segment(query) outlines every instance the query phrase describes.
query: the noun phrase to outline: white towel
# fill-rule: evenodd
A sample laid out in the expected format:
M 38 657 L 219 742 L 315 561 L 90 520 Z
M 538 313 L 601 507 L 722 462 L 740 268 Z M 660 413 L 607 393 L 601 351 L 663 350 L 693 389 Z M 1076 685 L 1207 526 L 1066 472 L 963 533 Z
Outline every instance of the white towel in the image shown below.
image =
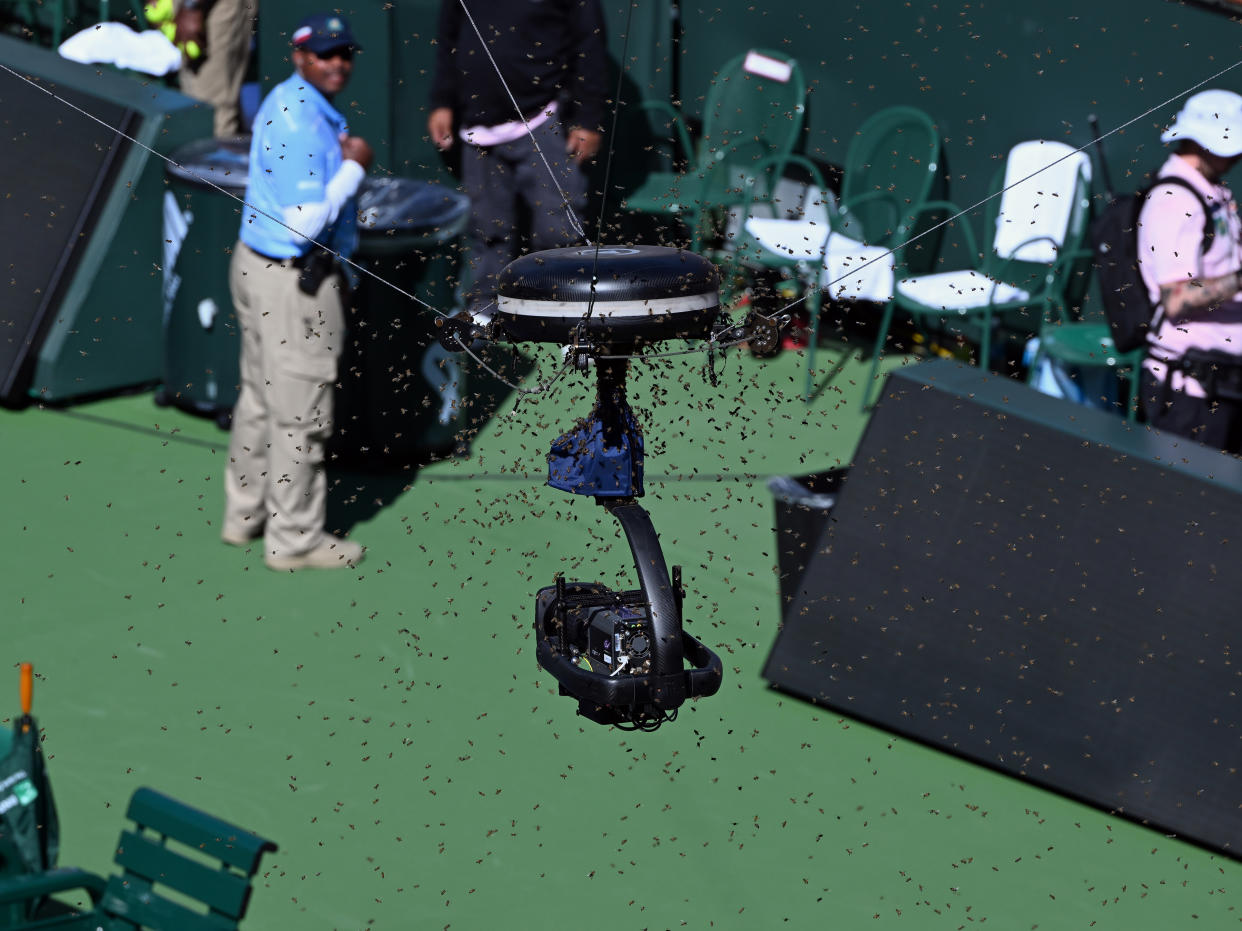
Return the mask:
M 80 31 L 63 42 L 58 51 L 62 57 L 85 64 L 111 64 L 121 68 L 158 76 L 176 71 L 180 68 L 182 57 L 180 50 L 159 30 L 147 30 L 139 34 L 123 23 L 105 22 Z
M 988 278 L 981 272 L 974 270 L 958 270 L 902 279 L 896 287 L 902 295 L 928 307 L 937 307 L 962 313 L 983 308 L 990 304 L 1022 303 L 1030 299 L 1030 293 L 1020 288 Z
M 1079 171 L 1087 182 L 1091 176 L 1091 164 L 1086 154 L 1060 141 L 1032 140 L 1015 145 L 1010 151 L 1006 164 L 1004 188 L 999 207 L 994 247 L 999 257 L 1051 264 L 1056 261 L 1058 251 L 1064 243 L 1074 202 Z
M 882 303 L 892 300 L 894 285 L 893 256 L 886 248 L 863 244 L 843 234 L 834 232 L 829 236 L 820 286 L 828 288 L 832 300 L 872 301 Z
M 818 263 L 822 255 L 825 240 L 829 233 L 829 223 L 826 216 L 792 220 L 786 219 L 750 217 L 746 220 L 745 229 L 762 247 L 770 252 L 799 261 L 813 261 Z
M 843 234 L 830 231 L 826 215 L 810 219 L 790 220 L 763 218 L 749 218 L 745 226 L 747 232 L 764 248 L 771 252 L 799 261 L 817 264 L 823 261 L 819 286 L 828 288 L 832 299 L 886 302 L 892 298 L 894 282 L 892 255 L 885 248 L 866 245 Z

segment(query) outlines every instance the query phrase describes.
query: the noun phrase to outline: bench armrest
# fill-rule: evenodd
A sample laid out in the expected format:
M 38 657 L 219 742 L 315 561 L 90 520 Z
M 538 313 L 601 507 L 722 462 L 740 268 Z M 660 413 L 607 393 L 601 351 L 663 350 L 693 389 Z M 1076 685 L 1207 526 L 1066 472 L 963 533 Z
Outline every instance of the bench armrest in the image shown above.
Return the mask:
M 84 889 L 94 905 L 98 904 L 106 887 L 106 880 L 102 877 L 77 868 L 58 868 L 52 870 L 0 879 L 0 905 L 17 903 L 44 897 L 73 889 Z

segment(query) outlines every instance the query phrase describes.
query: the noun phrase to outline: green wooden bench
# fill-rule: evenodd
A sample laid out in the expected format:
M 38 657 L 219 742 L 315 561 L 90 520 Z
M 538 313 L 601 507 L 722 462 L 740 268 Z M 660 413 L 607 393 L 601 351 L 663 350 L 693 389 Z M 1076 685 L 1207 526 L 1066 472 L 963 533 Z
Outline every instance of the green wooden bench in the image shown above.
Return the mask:
M 121 833 L 114 862 L 123 870 L 109 879 L 75 868 L 63 868 L 0 880 L 0 912 L 8 904 L 26 903 L 28 907 L 49 896 L 81 889 L 87 894 L 76 912 L 48 917 L 39 917 L 9 926 L 27 931 L 54 929 L 61 931 L 132 931 L 141 927 L 153 931 L 229 931 L 237 928 L 248 907 L 252 880 L 264 852 L 277 850 L 274 843 L 145 787 L 134 792 L 126 814 L 135 826 Z M 198 903 L 197 910 L 186 902 Z

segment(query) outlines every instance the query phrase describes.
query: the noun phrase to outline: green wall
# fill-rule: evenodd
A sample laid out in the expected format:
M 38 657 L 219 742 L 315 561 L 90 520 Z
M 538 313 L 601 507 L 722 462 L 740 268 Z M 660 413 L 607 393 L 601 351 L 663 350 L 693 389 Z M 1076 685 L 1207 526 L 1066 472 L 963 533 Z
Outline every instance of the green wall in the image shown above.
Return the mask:
M 348 18 L 363 49 L 357 58 L 354 78 L 339 104 L 351 121 L 351 130 L 366 137 L 376 149 L 378 170 L 411 177 L 442 177 L 447 165 L 426 139 L 427 101 L 434 65 L 434 41 L 440 0 L 354 0 L 337 8 Z M 608 38 L 614 76 L 624 50 L 628 63 L 625 101 L 641 94 L 667 100 L 672 90 L 671 12 L 667 0 L 637 2 L 632 13 L 626 0 L 602 0 L 610 30 Z M 259 76 L 265 91 L 290 74 L 289 35 L 308 7 L 293 0 L 264 0 L 259 37 Z M 627 47 L 624 33 L 628 22 L 632 38 Z
M 1113 185 L 1128 189 L 1164 159 L 1157 133 L 1180 106 L 1175 97 L 1238 61 L 1242 32 L 1226 7 L 1159 0 L 914 2 L 756 4 L 748 0 L 716 0 L 708 5 L 689 3 L 680 10 L 684 36 L 677 62 L 671 56 L 671 21 L 666 0 L 635 0 L 622 100 L 669 96 L 676 68 L 685 107 L 694 113 L 717 66 L 750 46 L 784 49 L 802 61 L 811 90 L 805 152 L 827 162 L 842 164 L 852 133 L 873 111 L 894 104 L 916 105 L 934 116 L 944 135 L 950 197 L 968 206 L 984 196 L 1009 146 L 1028 137 L 1058 138 L 1078 146 L 1091 142 L 1088 114 L 1097 114 L 1103 131 L 1130 124 L 1105 141 Z M 340 9 L 351 18 L 365 47 L 345 105 L 357 128 L 376 143 L 382 168 L 426 178 L 443 172 L 441 160 L 424 139 L 427 89 L 430 81 L 437 0 L 354 0 Z M 304 8 L 288 0 L 268 0 L 263 9 L 260 68 L 267 85 L 288 73 L 287 36 Z M 604 0 L 614 72 L 621 55 L 630 8 L 626 0 Z M 618 133 L 618 169 L 632 173 L 647 153 L 632 131 Z M 1242 67 L 1207 84 L 1242 90 Z
M 77 252 L 46 319 L 28 390 L 34 398 L 58 402 L 159 381 L 162 374 L 164 285 L 164 197 L 167 167 L 163 159 L 185 143 L 211 134 L 210 110 L 157 82 L 135 80 L 112 69 L 80 65 L 35 44 L 0 35 L 0 62 L 21 73 L 36 76 L 44 85 L 89 108 L 95 99 L 108 103 L 116 113 L 132 111 L 137 120 L 122 127 L 140 144 L 127 146 L 111 185 L 100 193 L 92 218 L 83 227 Z M 36 187 L 57 222 L 72 222 L 80 203 L 62 204 L 58 186 L 35 171 L 6 176 L 8 185 Z M 43 156 L 55 165 L 55 158 L 40 147 L 51 145 L 34 127 L 9 119 L 9 146 L 24 153 L 32 166 Z M 28 236 L 39 242 L 45 220 L 0 207 L 0 227 L 11 241 Z M 48 97 L 45 106 L 68 133 L 81 126 L 84 138 L 96 129 L 87 117 Z M 5 89 L 16 101 L 24 91 L 11 80 Z M 0 324 L 7 323 L 6 309 L 0 307 Z
M 867 116 L 886 105 L 905 104 L 919 107 L 934 117 L 945 139 L 951 198 L 966 205 L 983 197 L 1009 146 L 1026 138 L 1057 138 L 1079 147 L 1092 141 L 1087 115 L 1097 114 L 1103 131 L 1135 121 L 1105 142 L 1113 184 L 1121 189 L 1138 186 L 1138 175 L 1159 165 L 1165 155 L 1157 134 L 1180 104 L 1164 102 L 1238 61 L 1242 29 L 1219 8 L 1155 0 L 1061 0 L 930 3 L 898 2 L 799 4 L 783 9 L 737 0 L 718 0 L 718 5 L 687 4 L 682 13 L 686 37 L 681 65 L 688 105 L 700 97 L 706 77 L 731 54 L 753 45 L 784 49 L 804 63 L 811 91 L 806 152 L 833 163 L 842 163 L 851 135 Z M 1242 67 L 1208 84 L 1242 91 Z

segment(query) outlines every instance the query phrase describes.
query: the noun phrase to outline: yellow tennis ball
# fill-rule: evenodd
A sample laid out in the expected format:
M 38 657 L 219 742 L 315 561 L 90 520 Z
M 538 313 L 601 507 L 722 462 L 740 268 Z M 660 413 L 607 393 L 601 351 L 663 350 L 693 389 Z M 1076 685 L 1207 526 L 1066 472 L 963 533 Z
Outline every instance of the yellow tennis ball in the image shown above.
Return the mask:
M 198 59 L 202 55 L 202 50 L 197 42 L 191 40 L 181 45 L 184 52 L 189 59 L 194 60 Z
M 148 22 L 155 26 L 161 25 L 167 22 L 171 22 L 174 16 L 174 9 L 173 0 L 155 0 L 144 5 L 144 13 Z

